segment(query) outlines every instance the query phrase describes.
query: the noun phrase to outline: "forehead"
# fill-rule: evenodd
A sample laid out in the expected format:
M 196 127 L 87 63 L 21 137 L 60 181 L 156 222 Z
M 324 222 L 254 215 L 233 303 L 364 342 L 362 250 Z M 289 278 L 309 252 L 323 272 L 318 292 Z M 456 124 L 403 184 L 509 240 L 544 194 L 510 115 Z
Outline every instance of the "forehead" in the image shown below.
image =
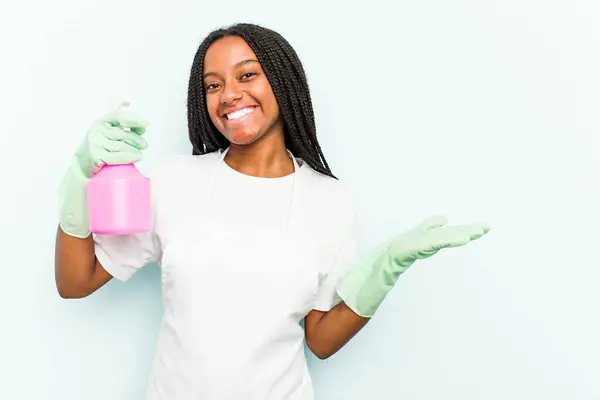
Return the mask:
M 204 73 L 232 68 L 239 62 L 251 59 L 256 60 L 256 55 L 245 41 L 245 40 L 237 36 L 229 36 L 217 40 L 210 45 L 205 55 L 204 64 Z

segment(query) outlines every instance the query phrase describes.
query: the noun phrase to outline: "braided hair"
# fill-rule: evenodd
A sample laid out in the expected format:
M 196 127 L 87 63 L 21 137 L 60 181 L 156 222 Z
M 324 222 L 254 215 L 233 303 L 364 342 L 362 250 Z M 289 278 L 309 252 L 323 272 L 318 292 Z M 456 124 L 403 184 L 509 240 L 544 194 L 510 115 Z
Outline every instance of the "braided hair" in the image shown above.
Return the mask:
M 300 158 L 315 170 L 321 173 L 334 178 L 317 140 L 315 119 L 308 84 L 303 67 L 295 51 L 286 39 L 274 31 L 251 23 L 239 23 L 228 27 L 217 29 L 209 34 L 199 46 L 191 68 L 188 90 L 188 124 L 189 138 L 192 145 L 192 154 L 196 155 L 210 153 L 227 147 L 229 143 L 213 124 L 208 114 L 206 102 L 206 94 L 203 81 L 204 58 L 209 46 L 218 39 L 228 36 L 238 36 L 245 40 L 257 57 L 273 90 L 284 124 L 284 134 L 286 147 L 296 157 Z

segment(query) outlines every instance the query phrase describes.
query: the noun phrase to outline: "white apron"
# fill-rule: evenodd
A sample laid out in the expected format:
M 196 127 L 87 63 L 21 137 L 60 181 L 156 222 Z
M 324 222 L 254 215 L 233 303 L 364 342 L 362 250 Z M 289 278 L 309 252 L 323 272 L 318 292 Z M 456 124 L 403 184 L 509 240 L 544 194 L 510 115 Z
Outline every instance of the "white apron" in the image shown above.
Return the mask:
M 211 192 L 218 179 L 227 149 L 215 159 L 210 185 L 199 183 L 198 198 L 186 199 L 195 206 L 187 225 L 176 229 L 165 248 L 162 263 L 163 296 L 165 312 L 149 387 L 149 400 L 312 400 L 314 396 L 304 354 L 304 332 L 300 322 L 310 310 L 317 294 L 319 278 L 315 247 L 311 240 L 309 224 L 302 214 L 303 172 L 295 158 L 293 179 L 287 225 L 282 231 L 268 231 L 257 226 L 247 230 L 224 228 L 219 222 L 219 216 L 211 212 Z

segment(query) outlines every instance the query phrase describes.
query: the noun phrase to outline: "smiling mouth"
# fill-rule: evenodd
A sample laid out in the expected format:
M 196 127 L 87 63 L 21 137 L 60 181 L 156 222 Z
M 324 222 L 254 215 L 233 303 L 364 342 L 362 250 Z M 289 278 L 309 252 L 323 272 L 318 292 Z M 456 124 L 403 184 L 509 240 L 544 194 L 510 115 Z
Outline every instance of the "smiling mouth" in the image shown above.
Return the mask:
M 232 121 L 239 120 L 240 120 L 246 116 L 254 111 L 255 107 L 246 107 L 244 108 L 224 115 L 225 119 Z

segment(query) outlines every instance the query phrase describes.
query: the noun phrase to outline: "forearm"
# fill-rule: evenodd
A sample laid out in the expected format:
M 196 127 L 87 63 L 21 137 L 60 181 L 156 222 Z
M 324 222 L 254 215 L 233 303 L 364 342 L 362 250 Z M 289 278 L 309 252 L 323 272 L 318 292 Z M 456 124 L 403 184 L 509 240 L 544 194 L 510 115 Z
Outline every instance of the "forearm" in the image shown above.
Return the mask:
M 365 318 L 358 315 L 354 312 L 343 302 L 342 302 L 326 313 L 320 312 L 314 312 L 307 317 L 306 332 L 307 345 L 316 356 L 322 359 L 327 358 L 334 354 L 352 339 L 368 322 L 370 318 Z
M 55 277 L 57 289 L 62 298 L 79 298 L 87 296 L 111 279 L 111 277 L 96 260 L 93 239 L 91 235 L 84 239 L 67 235 L 59 226 L 56 236 L 55 261 Z

